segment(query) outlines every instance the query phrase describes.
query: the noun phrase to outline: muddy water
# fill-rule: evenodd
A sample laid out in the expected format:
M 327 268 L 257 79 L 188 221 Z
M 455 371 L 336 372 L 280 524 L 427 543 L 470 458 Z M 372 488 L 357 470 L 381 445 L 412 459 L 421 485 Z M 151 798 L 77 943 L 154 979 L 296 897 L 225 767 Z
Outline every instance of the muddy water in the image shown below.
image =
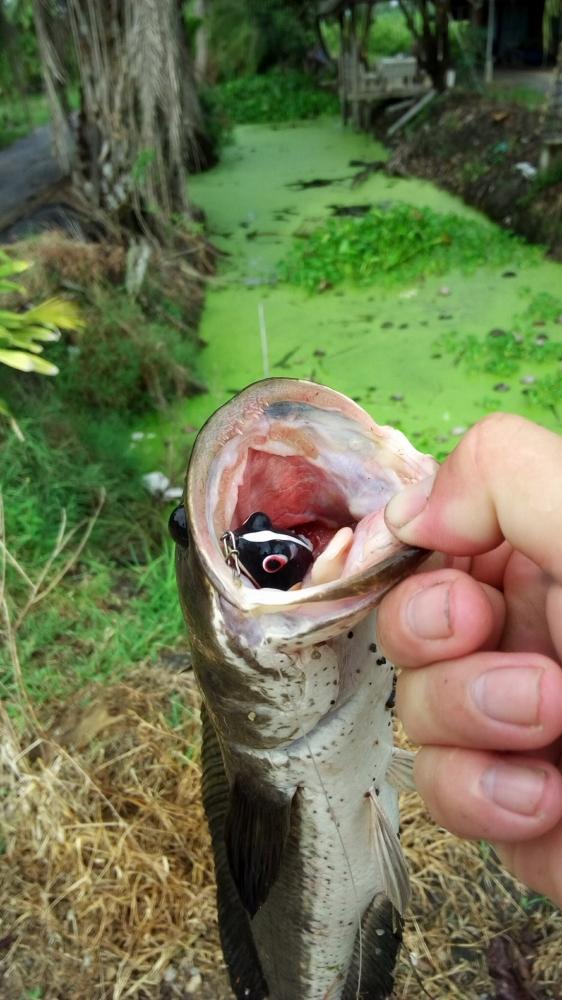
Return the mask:
M 449 450 L 464 428 L 488 411 L 502 409 L 521 413 L 551 426 L 558 426 L 555 415 L 529 406 L 517 376 L 502 393 L 496 390 L 498 376 L 471 374 L 455 365 L 450 355 L 436 356 L 435 341 L 439 334 L 451 331 L 484 335 L 495 327 L 508 329 L 539 292 L 562 293 L 562 266 L 545 260 L 511 268 L 483 268 L 469 275 L 453 272 L 389 290 L 350 287 L 313 295 L 276 281 L 276 268 L 294 236 L 326 218 L 332 205 L 374 204 L 397 199 L 472 218 L 478 214 L 431 184 L 413 180 L 394 180 L 376 172 L 359 186 L 353 186 L 351 160 L 372 161 L 384 157 L 384 150 L 367 137 L 344 129 L 335 119 L 318 122 L 279 127 L 247 126 L 238 128 L 218 167 L 190 182 L 191 196 L 206 211 L 213 241 L 225 254 L 216 281 L 209 287 L 200 335 L 207 345 L 200 354 L 200 374 L 209 392 L 177 405 L 146 428 L 157 434 L 144 455 L 148 467 L 162 460 L 162 440 L 168 442 L 168 470 L 181 466 L 195 431 L 212 412 L 246 384 L 267 374 L 309 378 L 324 382 L 358 400 L 380 422 L 399 426 L 421 446 L 439 455 Z M 263 310 L 267 350 L 260 339 L 259 310 Z M 302 187 L 299 183 L 329 179 L 329 185 Z

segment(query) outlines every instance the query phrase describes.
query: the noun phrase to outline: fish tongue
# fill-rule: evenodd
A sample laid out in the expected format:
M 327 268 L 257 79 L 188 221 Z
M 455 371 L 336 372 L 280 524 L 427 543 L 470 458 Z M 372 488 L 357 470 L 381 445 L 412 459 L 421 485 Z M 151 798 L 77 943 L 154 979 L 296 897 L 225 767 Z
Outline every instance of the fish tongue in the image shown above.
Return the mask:
M 310 582 L 312 586 L 327 584 L 340 578 L 349 552 L 353 542 L 353 530 L 349 527 L 342 527 L 333 537 L 324 550 L 316 559 L 311 569 Z

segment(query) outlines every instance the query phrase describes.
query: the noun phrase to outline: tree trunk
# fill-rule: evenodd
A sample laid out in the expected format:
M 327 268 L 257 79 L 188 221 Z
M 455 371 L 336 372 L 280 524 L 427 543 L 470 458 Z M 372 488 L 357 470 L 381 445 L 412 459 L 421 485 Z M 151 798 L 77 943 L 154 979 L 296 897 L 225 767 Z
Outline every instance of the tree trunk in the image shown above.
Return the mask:
M 103 216 L 119 227 L 164 237 L 172 215 L 189 211 L 186 172 L 203 168 L 210 161 L 211 146 L 207 137 L 179 17 L 178 0 L 67 0 L 66 8 L 80 79 L 80 113 L 74 126 L 75 140 L 70 163 L 74 188 L 88 201 L 94 215 Z M 45 0 L 34 0 L 38 17 L 49 35 Z M 49 78 L 48 54 L 44 42 L 41 46 L 45 78 Z M 61 117 L 52 85 L 48 90 L 57 118 Z
M 415 40 L 419 62 L 429 75 L 435 88 L 439 91 L 445 90 L 447 83 L 447 71 L 450 65 L 449 14 L 449 0 L 435 0 L 431 4 L 426 0 L 399 0 L 400 7 L 410 30 Z
M 471 23 L 474 28 L 477 28 L 482 26 L 484 0 L 470 0 L 471 14 Z

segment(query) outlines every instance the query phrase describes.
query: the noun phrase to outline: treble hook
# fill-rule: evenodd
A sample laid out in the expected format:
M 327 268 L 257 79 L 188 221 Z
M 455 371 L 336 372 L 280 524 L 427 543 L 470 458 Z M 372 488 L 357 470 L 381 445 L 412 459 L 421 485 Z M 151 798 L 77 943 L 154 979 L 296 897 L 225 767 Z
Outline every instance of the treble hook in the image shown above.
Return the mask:
M 224 557 L 227 564 L 232 570 L 234 579 L 238 579 L 241 574 L 239 559 L 239 553 L 236 544 L 236 539 L 234 534 L 231 530 L 227 530 L 219 537 L 223 547 Z

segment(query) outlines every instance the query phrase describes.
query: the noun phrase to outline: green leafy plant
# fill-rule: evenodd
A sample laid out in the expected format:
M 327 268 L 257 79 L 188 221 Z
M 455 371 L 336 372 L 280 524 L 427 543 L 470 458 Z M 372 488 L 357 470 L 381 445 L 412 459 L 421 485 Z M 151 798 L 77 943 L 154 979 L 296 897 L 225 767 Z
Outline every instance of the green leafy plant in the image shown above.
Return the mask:
M 527 261 L 540 253 L 524 245 L 523 241 L 501 230 L 494 230 L 478 221 L 397 202 L 388 206 L 373 209 L 362 217 L 331 218 L 305 238 L 295 239 L 292 249 L 281 265 L 280 278 L 312 290 L 323 290 L 346 281 L 360 285 L 405 282 L 428 275 L 442 273 L 454 267 L 468 272 L 484 265 L 514 263 L 522 254 Z
M 45 343 L 59 341 L 61 329 L 78 329 L 84 324 L 76 304 L 60 298 L 52 298 L 39 305 L 20 312 L 10 309 L 0 309 L 0 364 L 16 370 L 50 376 L 58 374 L 57 366 L 42 356 Z M 20 291 L 20 285 L 10 279 L 26 270 L 29 266 L 26 262 L 14 260 L 0 250 L 0 295 Z M 10 420 L 16 433 L 20 433 L 6 403 L 0 398 L 0 415 Z
M 53 376 L 58 373 L 58 367 L 41 356 L 45 343 L 57 341 L 60 337 L 60 331 L 64 329 L 76 329 L 83 325 L 79 310 L 74 303 L 58 298 L 53 298 L 41 304 L 21 312 L 4 309 L 0 310 L 0 363 L 21 371 Z M 5 252 L 0 251 L 0 295 L 20 290 L 19 284 L 10 279 L 26 270 L 29 265 L 25 262 L 11 259 Z
M 313 118 L 323 114 L 335 114 L 339 110 L 335 93 L 321 89 L 305 74 L 292 70 L 273 70 L 267 74 L 243 77 L 219 85 L 210 91 L 215 110 L 235 123 L 276 123 Z
M 205 21 L 209 37 L 209 49 L 212 54 L 212 68 L 214 77 L 222 81 L 236 78 L 242 75 L 264 72 L 274 66 L 301 67 L 308 50 L 314 45 L 314 37 L 312 29 L 313 5 L 302 4 L 301 0 L 221 0 L 213 0 L 206 5 Z M 192 45 L 199 24 L 192 0 L 183 3 L 183 12 L 188 38 Z
M 412 34 L 400 9 L 395 8 L 381 11 L 375 10 L 374 23 L 370 33 L 368 48 L 370 57 L 390 57 L 411 52 L 414 42 Z

